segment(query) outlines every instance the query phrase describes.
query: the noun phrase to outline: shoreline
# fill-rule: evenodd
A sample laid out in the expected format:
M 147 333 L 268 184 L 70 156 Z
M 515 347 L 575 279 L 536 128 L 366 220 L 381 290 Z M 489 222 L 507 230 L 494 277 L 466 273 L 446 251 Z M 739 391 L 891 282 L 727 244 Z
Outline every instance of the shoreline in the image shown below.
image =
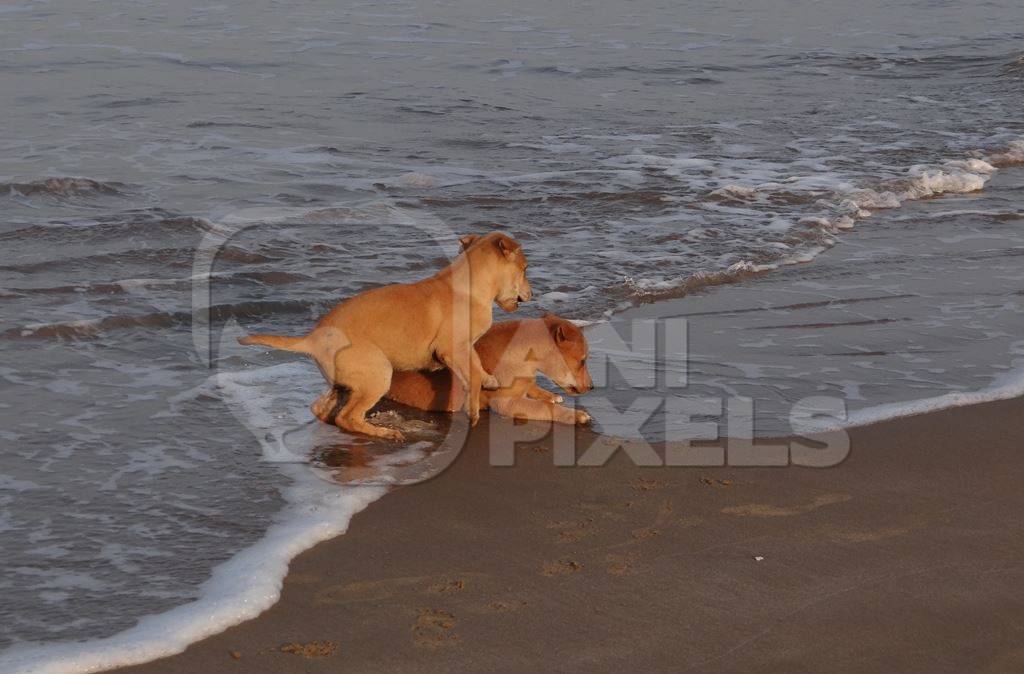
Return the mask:
M 456 463 L 433 480 L 397 489 L 353 518 L 347 533 L 314 546 L 292 560 L 279 602 L 258 617 L 189 646 L 183 653 L 116 672 L 212 671 L 235 665 L 247 671 L 439 671 L 467 665 L 507 671 L 543 667 L 554 648 L 565 666 L 605 672 L 630 664 L 662 669 L 709 667 L 716 671 L 823 671 L 864 671 L 868 653 L 876 666 L 905 671 L 1004 671 L 1024 663 L 1023 630 L 1012 619 L 1024 609 L 1024 595 L 1007 576 L 1023 574 L 1024 532 L 1013 516 L 1024 504 L 1015 445 L 1024 432 L 1024 398 L 1015 398 L 900 418 L 850 429 L 851 453 L 835 468 L 635 467 L 619 450 L 603 468 L 554 467 L 549 437 L 516 450 L 516 467 L 492 467 L 486 457 L 490 419 L 482 419 Z M 586 446 L 597 436 L 581 428 L 579 446 Z
M 59 653 L 66 650 L 68 654 L 55 663 L 48 658 L 45 663 L 38 666 L 16 662 L 17 671 L 33 672 L 38 671 L 54 672 L 81 671 L 65 664 L 83 654 L 90 663 L 102 662 L 106 659 L 107 645 L 98 650 L 90 647 L 107 641 L 112 652 L 121 651 L 121 657 L 115 656 L 109 659 L 123 662 L 142 658 L 140 650 L 168 652 L 167 641 L 172 641 L 174 650 L 185 644 L 185 656 L 200 644 L 217 639 L 225 632 L 217 632 L 221 627 L 198 627 L 187 620 L 171 621 L 175 636 L 158 643 L 151 638 L 126 638 L 129 632 L 137 632 L 136 628 L 130 628 L 106 638 L 77 644 L 41 644 L 40 655 L 44 650 Z M 959 392 L 918 399 L 902 403 L 884 403 L 850 413 L 849 425 L 841 427 L 844 431 L 857 434 L 863 429 L 885 424 L 942 414 L 960 409 L 971 409 L 1014 398 L 1018 400 L 1024 391 L 1024 380 L 1019 376 L 1014 379 L 1005 376 L 978 390 L 963 393 Z M 660 300 L 649 304 L 639 305 L 618 315 L 625 317 L 654 317 L 689 316 L 693 309 L 686 304 L 698 297 L 700 302 L 716 302 L 716 312 L 727 315 L 737 307 L 721 307 L 721 295 L 716 294 L 714 298 L 700 296 Z M 232 611 L 244 621 L 227 628 L 229 632 L 261 620 L 276 607 L 279 581 L 276 577 L 261 577 L 259 597 L 257 602 L 244 601 Z M 313 534 L 305 537 L 306 541 L 287 546 L 292 550 L 305 550 L 293 558 L 291 552 L 272 551 L 269 556 L 274 558 L 276 565 L 287 568 L 305 555 L 310 554 L 321 547 L 334 545 L 337 540 L 348 535 L 335 533 L 332 538 L 324 539 L 328 534 Z M 199 600 L 172 609 L 163 613 L 147 615 L 140 620 L 151 627 L 155 624 L 166 624 L 165 617 L 172 612 L 185 617 L 192 615 L 206 615 L 198 604 L 206 603 L 207 595 L 205 591 Z M 328 521 L 329 517 L 323 516 L 324 531 L 344 531 L 350 522 Z M 664 468 L 660 470 L 703 470 L 707 471 L 734 470 L 742 472 L 750 470 L 779 470 L 779 468 L 758 469 L 746 468 L 705 468 L 685 469 Z M 254 547 L 264 547 L 269 531 L 255 545 L 245 549 L 215 569 L 231 564 L 237 557 L 245 555 Z M 483 450 L 486 443 L 479 438 L 479 432 L 475 430 L 470 439 L 470 447 L 465 451 Z M 587 429 L 579 434 L 590 439 L 581 444 L 577 449 L 582 449 L 591 445 L 591 441 L 603 437 Z M 182 655 L 169 655 L 140 666 L 144 667 L 167 660 L 173 661 Z M 745 312 L 758 309 L 757 303 L 739 306 L 738 311 Z M 813 432 L 828 432 L 836 430 L 836 425 L 813 428 Z M 385 502 L 390 501 L 398 492 L 417 488 L 413 486 L 388 493 Z M 95 665 L 86 671 L 121 671 L 114 669 L 96 669 Z M 758 442 L 767 443 L 772 441 L 770 437 L 758 438 Z M 220 605 L 211 609 L 227 615 Z M 530 445 L 539 445 L 551 442 L 549 438 Z M 371 500 L 371 512 L 380 506 Z M 734 289 L 745 288 L 747 284 L 729 286 Z M 324 541 L 313 544 L 314 548 L 308 548 L 311 540 Z M 239 594 L 249 596 L 254 593 L 248 590 Z M 783 274 L 777 282 L 783 283 L 787 280 Z M 216 621 L 221 624 L 235 620 L 229 619 Z M 361 514 L 352 526 L 359 526 Z M 585 408 L 588 400 L 582 397 L 581 402 Z M 728 430 L 722 427 L 722 433 L 727 434 Z M 289 570 L 288 579 L 295 572 Z M 758 289 L 764 293 L 763 287 L 759 284 Z M 577 470 L 593 470 L 586 467 Z M 724 439 L 717 444 L 729 441 Z M 842 463 L 836 469 L 842 469 Z M 289 583 L 286 577 L 285 586 Z
M 197 644 L 217 638 L 215 630 L 221 629 L 221 625 L 235 620 L 231 613 L 245 621 L 239 624 L 244 625 L 253 620 L 259 620 L 277 600 L 277 587 L 281 584 L 276 578 L 265 574 L 259 578 L 261 589 L 256 602 L 247 599 L 255 594 L 251 589 L 236 593 L 242 598 L 240 605 L 228 611 L 222 606 L 210 606 L 206 591 L 198 600 L 163 613 L 144 616 L 141 620 L 151 628 L 156 624 L 171 624 L 173 636 L 161 642 L 148 634 L 140 638 L 125 638 L 140 630 L 131 628 L 106 638 L 78 644 L 42 644 L 42 649 L 57 652 L 67 650 L 71 655 L 63 659 L 65 663 L 81 654 L 85 654 L 87 663 L 103 662 L 107 644 L 99 650 L 90 647 L 106 642 L 114 652 L 120 649 L 132 654 L 126 660 L 141 659 L 140 650 L 147 650 L 149 654 L 178 648 L 184 643 L 189 651 Z M 922 416 L 930 416 L 959 408 L 984 406 L 994 401 L 1006 400 L 1024 395 L 1024 371 L 1013 370 L 1014 378 L 1003 376 L 997 377 L 987 386 L 968 392 L 954 392 L 901 402 L 891 403 L 884 402 L 865 408 L 852 411 L 846 423 L 811 427 L 807 432 L 822 433 L 837 431 L 859 433 L 859 429 Z M 641 303 L 617 314 L 620 318 L 631 317 L 648 317 L 666 318 L 675 316 L 684 317 L 691 315 L 693 309 L 687 304 L 693 301 L 694 296 L 680 297 L 664 297 L 650 303 Z M 308 554 L 310 542 L 314 540 L 322 541 L 326 536 L 334 536 L 321 543 L 312 543 L 317 547 L 331 544 L 348 527 L 348 521 L 332 521 L 325 515 L 322 519 L 323 531 L 302 537 L 302 542 L 293 541 L 286 547 L 292 551 L 299 549 L 308 550 L 298 555 Z M 768 307 L 753 305 L 727 308 L 720 306 L 721 295 L 716 294 L 713 299 L 716 305 L 714 313 L 727 315 L 734 311 L 740 312 L 763 311 Z M 265 549 L 271 530 L 254 545 L 243 550 L 226 562 L 215 568 L 215 574 L 207 582 L 212 582 L 221 566 L 230 566 L 238 557 L 247 555 L 255 548 Z M 296 560 L 289 551 L 271 550 L 267 556 L 273 558 L 275 566 L 286 567 Z M 215 626 L 189 624 L 188 616 L 212 614 L 213 611 L 218 615 Z M 478 439 L 478 434 L 474 433 L 469 443 L 479 451 L 486 443 Z M 58 662 L 52 672 L 77 671 Z M 788 329 L 805 328 L 812 330 L 821 326 L 813 324 L 809 325 L 781 326 Z M 163 619 L 173 612 L 186 620 L 168 621 Z M 776 283 L 785 283 L 786 270 L 776 278 Z M 747 287 L 746 282 L 728 286 L 734 289 Z M 587 431 L 582 434 L 594 438 L 601 438 L 598 434 Z M 770 436 L 757 439 L 764 444 L 772 441 Z M 765 291 L 763 283 L 756 287 L 762 295 Z M 27 665 L 23 671 L 36 671 L 35 667 Z M 856 297 L 849 301 L 859 302 L 865 299 Z M 750 470 L 749 468 L 721 469 L 722 470 Z M 622 407 L 623 400 L 616 400 L 617 406 Z M 841 322 L 827 327 L 841 327 Z M 110 671 L 92 668 L 87 671 Z M 728 434 L 728 429 L 722 428 L 722 434 Z M 866 299 L 886 299 L 881 296 Z M 587 401 L 585 397 L 582 401 L 585 408 Z M 52 671 L 45 666 L 41 671 Z M 167 641 L 174 645 L 168 649 Z M 195 641 L 202 634 L 202 640 Z M 582 446 L 590 446 L 589 441 Z M 729 441 L 724 439 L 717 444 Z M 703 315 L 698 311 L 695 315 Z
M 851 412 L 848 425 L 841 426 L 841 430 L 859 435 L 862 429 L 890 423 L 912 420 L 922 417 L 930 417 L 961 409 L 972 409 L 976 407 L 984 407 L 996 401 L 1003 401 L 1014 398 L 1019 400 L 1024 391 L 1024 380 L 1021 376 L 1013 377 L 998 377 L 990 384 L 977 390 L 968 392 L 957 392 L 911 400 L 900 403 L 883 403 Z M 61 652 L 66 645 L 72 656 L 63 660 L 66 662 L 78 655 L 74 647 L 83 646 L 82 650 L 92 663 L 104 661 L 107 645 L 99 651 L 88 647 L 106 641 L 113 652 L 122 651 L 122 658 L 115 656 L 110 659 L 123 661 L 141 658 L 139 650 L 148 649 L 150 653 L 169 650 L 165 641 L 171 641 L 175 649 L 187 643 L 185 656 L 199 645 L 219 638 L 220 633 L 214 631 L 222 627 L 211 628 L 207 625 L 201 628 L 188 624 L 188 620 L 173 622 L 174 636 L 158 644 L 159 640 L 123 638 L 136 629 L 132 628 L 103 639 L 77 644 L 43 644 L 42 649 Z M 683 298 L 661 299 L 652 303 L 638 305 L 618 314 L 619 317 L 664 318 L 675 316 L 687 317 L 691 315 L 705 316 L 705 312 L 699 311 L 709 304 L 715 305 L 713 313 L 727 316 L 733 311 L 744 313 L 765 310 L 765 306 L 760 306 L 756 301 L 743 303 L 743 298 L 726 306 L 722 306 L 722 296 L 717 292 L 714 296 L 696 295 Z M 256 602 L 252 602 L 247 599 L 240 602 L 242 606 L 232 609 L 238 618 L 244 617 L 244 621 L 226 629 L 230 632 L 261 620 L 277 606 L 277 589 L 281 583 L 276 577 L 260 577 L 260 584 L 262 589 Z M 348 535 L 335 533 L 324 542 L 314 543 L 314 548 L 308 548 L 311 540 L 323 541 L 324 537 L 331 534 L 314 534 L 304 537 L 304 541 L 288 546 L 291 550 L 305 550 L 292 559 L 292 552 L 271 551 L 268 557 L 272 557 L 276 566 L 287 567 L 294 564 L 305 555 L 310 554 L 321 547 L 334 545 L 337 540 Z M 151 626 L 155 623 L 166 624 L 162 619 L 173 611 L 186 617 L 190 615 L 206 615 L 198 604 L 206 602 L 208 593 L 204 592 L 199 600 L 174 608 L 167 612 L 145 616 L 141 620 Z M 344 532 L 349 522 L 331 521 L 329 517 L 323 516 L 324 531 Z M 730 468 L 702 468 L 688 469 L 664 468 L 660 470 L 677 471 L 681 470 L 728 471 L 768 470 L 776 471 L 780 468 L 755 469 L 751 468 Z M 760 278 L 758 283 L 753 285 L 744 283 L 729 286 L 735 294 L 739 288 L 755 287 L 758 293 L 763 294 L 771 291 L 771 288 L 765 289 L 764 280 Z M 486 442 L 480 439 L 478 431 L 474 431 L 470 439 L 470 445 L 466 451 L 470 452 L 475 448 L 478 452 L 485 449 Z M 246 554 L 255 547 L 265 548 L 264 544 L 269 536 L 269 531 L 255 545 L 245 549 L 215 569 L 231 564 L 235 558 Z M 603 437 L 588 430 L 579 433 L 590 439 L 582 443 L 579 450 L 591 445 L 591 440 Z M 60 663 L 52 670 L 44 666 L 40 671 L 80 671 Z M 388 498 L 383 500 L 388 503 L 398 493 L 407 489 L 416 490 L 416 486 L 403 488 L 387 494 Z M 835 431 L 837 427 L 828 425 L 814 428 L 812 432 L 824 432 Z M 150 664 L 167 660 L 176 660 L 181 655 L 163 656 Z M 35 666 L 18 664 L 20 671 L 37 671 Z M 786 271 L 776 278 L 776 284 L 786 284 Z M 771 436 L 757 439 L 760 443 L 772 443 Z M 550 438 L 530 444 L 535 446 L 550 442 Z M 221 625 L 234 619 L 228 617 L 227 621 L 219 618 L 216 622 Z M 230 613 L 219 606 L 213 609 L 224 614 Z M 239 592 L 240 596 L 253 596 L 251 591 Z M 362 515 L 354 520 L 353 526 L 358 526 Z M 693 313 L 695 307 L 691 306 L 696 297 L 697 313 Z M 584 397 L 580 400 L 585 408 L 588 400 Z M 87 671 L 113 671 L 109 669 L 93 669 Z M 375 506 L 369 510 L 374 511 L 381 505 L 370 503 Z M 434 503 L 427 499 L 426 504 L 431 507 Z M 199 640 L 194 639 L 200 635 L 208 635 Z M 728 429 L 722 428 L 722 433 L 727 435 Z M 289 570 L 288 579 L 295 573 Z M 286 577 L 284 581 L 286 588 L 289 582 Z M 841 463 L 835 470 L 842 470 Z M 579 468 L 578 470 L 593 470 L 586 468 Z M 862 301 L 856 297 L 853 301 Z M 812 330 L 818 326 L 809 326 Z M 1012 374 L 1021 374 L 1015 370 Z M 502 485 L 502 490 L 509 487 Z M 552 461 L 549 455 L 548 464 Z M 623 458 L 617 455 L 618 461 Z M 795 467 L 791 470 L 802 470 Z M 289 507 L 297 505 L 293 502 Z M 780 506 L 785 510 L 788 506 Z M 782 515 L 767 515 L 773 517 Z M 713 447 L 717 443 L 710 443 Z

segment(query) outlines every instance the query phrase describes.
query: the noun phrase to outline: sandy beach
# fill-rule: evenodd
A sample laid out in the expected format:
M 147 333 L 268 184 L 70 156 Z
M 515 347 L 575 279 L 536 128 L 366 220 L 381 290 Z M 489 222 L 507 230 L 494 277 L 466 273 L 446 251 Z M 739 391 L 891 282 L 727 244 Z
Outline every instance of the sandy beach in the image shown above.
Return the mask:
M 348 532 L 295 558 L 278 604 L 257 619 L 194 645 L 180 655 L 120 671 L 136 673 L 239 671 L 251 672 L 592 671 L 621 671 L 626 667 L 670 671 L 763 672 L 1014 672 L 1024 667 L 1024 583 L 1020 438 L 1024 432 L 1024 401 L 1017 399 L 899 419 L 852 430 L 850 457 L 834 468 L 637 468 L 620 452 L 598 469 L 553 467 L 549 440 L 518 448 L 515 467 L 491 467 L 486 458 L 487 419 L 482 420 L 459 459 L 437 479 L 397 490 L 355 517 Z

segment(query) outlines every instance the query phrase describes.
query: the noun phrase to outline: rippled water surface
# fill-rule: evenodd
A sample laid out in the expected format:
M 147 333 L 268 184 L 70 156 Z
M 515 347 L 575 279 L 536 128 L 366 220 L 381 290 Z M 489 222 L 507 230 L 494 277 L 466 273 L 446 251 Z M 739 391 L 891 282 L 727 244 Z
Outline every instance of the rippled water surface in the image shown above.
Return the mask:
M 589 322 L 643 314 L 651 300 L 673 300 L 673 312 L 691 317 L 692 384 L 697 392 L 754 397 L 767 413 L 763 433 L 787 430 L 776 423 L 792 401 L 816 392 L 844 396 L 855 409 L 983 388 L 1021 367 L 1022 293 L 1024 10 L 1019 3 L 878 2 L 492 3 L 163 3 L 53 0 L 0 6 L 0 382 L 0 595 L 0 647 L 104 637 L 201 596 L 212 568 L 253 543 L 275 522 L 285 526 L 295 462 L 337 467 L 329 428 L 309 424 L 305 405 L 323 386 L 312 365 L 229 345 L 242 329 L 298 333 L 339 299 L 383 282 L 418 279 L 443 264 L 454 234 L 503 227 L 526 245 L 537 300 L 524 314 L 546 309 Z M 195 250 L 226 237 L 211 267 L 212 334 L 193 335 L 193 281 L 205 274 Z M 302 433 L 273 446 L 275 420 Z

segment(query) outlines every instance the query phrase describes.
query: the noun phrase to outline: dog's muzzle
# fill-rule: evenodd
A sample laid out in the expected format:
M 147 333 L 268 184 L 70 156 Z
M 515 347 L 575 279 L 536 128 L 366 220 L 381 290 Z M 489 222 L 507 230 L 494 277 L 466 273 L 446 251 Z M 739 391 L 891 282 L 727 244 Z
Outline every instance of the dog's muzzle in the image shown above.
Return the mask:
M 524 287 L 520 288 L 518 292 L 517 299 L 520 302 L 524 302 L 529 301 L 532 297 L 532 289 L 528 282 L 527 282 Z
M 582 384 L 577 381 L 573 381 L 570 385 L 560 387 L 566 391 L 573 395 L 582 395 L 593 389 L 593 385 L 588 376 L 588 381 Z

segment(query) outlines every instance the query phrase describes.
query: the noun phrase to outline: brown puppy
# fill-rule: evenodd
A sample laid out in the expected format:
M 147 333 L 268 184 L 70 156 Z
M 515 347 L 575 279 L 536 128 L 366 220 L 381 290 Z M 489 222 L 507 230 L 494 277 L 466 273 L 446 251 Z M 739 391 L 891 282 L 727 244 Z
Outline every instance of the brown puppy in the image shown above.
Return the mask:
M 496 377 L 500 386 L 497 390 L 481 392 L 480 408 L 489 408 L 505 416 L 537 420 L 555 421 L 569 424 L 590 422 L 590 417 L 586 412 L 573 410 L 558 404 L 563 398 L 541 388 L 536 384 L 536 373 L 541 372 L 570 394 L 581 394 L 592 389 L 593 385 L 586 363 L 588 352 L 587 340 L 580 330 L 568 320 L 551 315 L 540 318 L 497 323 L 476 342 L 475 348 L 485 369 Z M 464 404 L 465 394 L 447 369 L 433 372 L 395 372 L 387 397 L 404 404 L 431 411 L 455 411 Z M 334 403 L 325 393 L 313 408 L 325 415 Z
M 462 238 L 463 252 L 447 267 L 428 279 L 409 284 L 395 284 L 371 290 L 344 301 L 327 314 L 306 337 L 255 335 L 239 339 L 240 344 L 258 344 L 311 355 L 331 387 L 340 386 L 351 390 L 347 402 L 330 421 L 349 431 L 398 440 L 402 433 L 369 423 L 364 416 L 390 388 L 394 371 L 451 369 L 467 392 L 464 407 L 474 425 L 479 417 L 480 388 L 496 388 L 499 382 L 484 369 L 472 344 L 491 327 L 494 301 L 506 311 L 515 311 L 519 302 L 529 300 L 533 292 L 524 274 L 528 264 L 520 245 L 505 234 L 494 232 L 484 236 L 470 235 Z

